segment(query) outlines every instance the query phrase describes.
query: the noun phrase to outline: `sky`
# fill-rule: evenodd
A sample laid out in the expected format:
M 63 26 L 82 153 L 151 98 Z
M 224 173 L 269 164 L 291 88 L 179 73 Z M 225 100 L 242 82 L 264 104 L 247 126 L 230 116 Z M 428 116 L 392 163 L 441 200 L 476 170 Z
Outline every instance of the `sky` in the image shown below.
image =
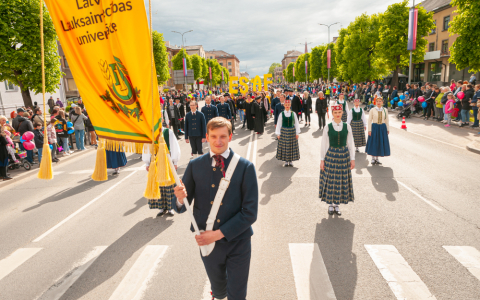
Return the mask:
M 181 36 L 170 31 L 184 32 L 194 30 L 184 35 L 186 41 L 185 45 L 202 45 L 206 51 L 214 50 L 222 50 L 231 54 L 235 54 L 240 61 L 240 68 L 241 72 L 247 71 L 251 77 L 267 73 L 270 66 L 273 62 L 281 63 L 283 56 L 289 50 L 300 50 L 303 54 L 305 47 L 305 41 L 309 42 L 308 49 L 327 42 L 328 38 L 328 28 L 317 23 L 329 24 L 341 22 L 330 27 L 330 40 L 337 36 L 340 29 L 347 26 L 358 16 L 364 13 L 369 15 L 385 11 L 388 6 L 402 0 L 273 0 L 246 0 L 242 1 L 220 0 L 203 1 L 169 0 L 152 0 L 153 28 L 164 35 L 164 39 L 174 45 L 182 45 Z M 148 1 L 145 2 L 148 11 Z

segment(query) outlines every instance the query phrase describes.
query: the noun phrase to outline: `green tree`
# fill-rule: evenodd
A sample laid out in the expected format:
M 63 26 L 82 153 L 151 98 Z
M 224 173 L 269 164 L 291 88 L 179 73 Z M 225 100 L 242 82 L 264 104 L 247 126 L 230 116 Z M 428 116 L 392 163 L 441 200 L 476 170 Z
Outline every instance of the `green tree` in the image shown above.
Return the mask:
M 21 88 L 24 105 L 32 108 L 33 104 L 30 94 L 30 90 L 37 94 L 42 92 L 41 50 L 40 37 L 40 10 L 39 1 L 29 0 L 3 0 L 0 5 L 0 81 L 8 80 Z M 60 57 L 58 56 L 57 41 L 57 37 L 53 23 L 46 7 L 44 5 L 43 25 L 44 34 L 45 72 L 45 91 L 53 94 L 58 87 L 62 74 L 60 70 Z
M 312 81 L 318 79 L 322 78 L 322 55 L 326 48 L 326 47 L 325 43 L 324 45 L 320 45 L 313 48 L 312 48 L 310 56 L 309 65 L 310 63 L 309 70 L 309 77 Z
M 336 63 L 336 55 L 335 46 L 333 43 L 329 43 L 331 44 L 328 44 L 324 51 L 322 55 L 322 77 L 328 80 L 329 79 L 331 83 L 335 77 L 336 78 L 338 74 L 338 71 Z M 330 49 L 331 51 L 331 60 L 330 77 L 328 77 L 327 60 L 327 50 Z
M 182 70 L 183 68 L 183 57 L 185 57 L 187 61 L 187 70 L 190 69 L 192 69 L 192 59 L 190 55 L 188 55 L 185 49 L 181 49 L 172 59 L 172 64 L 173 70 Z
M 200 77 L 204 79 L 208 78 L 209 74 L 209 71 L 207 61 L 205 58 L 201 58 L 202 62 L 202 77 Z
M 203 77 L 203 63 L 202 59 L 199 55 L 195 54 L 194 53 L 191 57 L 192 63 L 192 67 L 194 71 L 194 79 L 197 80 Z
M 204 79 L 207 84 L 211 84 L 213 87 L 221 82 L 221 71 L 220 67 L 221 67 L 216 59 L 208 59 L 206 60 L 207 64 L 207 75 L 205 79 Z M 208 67 L 210 67 L 212 71 L 212 79 L 211 81 L 209 75 L 208 71 Z
M 452 6 L 457 6 L 456 15 L 450 23 L 449 33 L 450 33 L 459 35 L 453 44 L 450 48 L 451 54 L 449 61 L 456 64 L 457 69 L 462 69 L 469 67 L 472 72 L 480 72 L 480 38 L 477 33 L 480 32 L 480 0 L 453 0 L 451 3 Z
M 269 69 L 268 73 L 272 75 L 272 76 L 274 75 L 274 71 L 276 67 L 280 67 L 283 66 L 279 63 L 272 63 Z
M 337 74 L 337 80 L 340 81 L 345 81 L 350 80 L 351 76 L 352 75 L 348 73 L 348 66 L 349 62 L 344 58 L 343 52 L 345 48 L 344 42 L 346 37 L 348 34 L 348 30 L 344 28 L 342 28 L 339 33 L 339 37 L 337 39 L 335 43 L 335 53 L 339 54 L 335 56 L 335 61 L 338 71 Z
M 293 72 L 294 66 L 295 68 L 295 63 L 292 62 L 291 61 L 287 67 L 286 78 L 287 82 L 294 83 Z
M 167 51 L 162 34 L 154 30 L 152 34 L 153 42 L 153 52 L 156 71 L 157 77 L 158 85 L 163 85 L 171 78 L 169 70 L 168 61 L 168 55 Z
M 308 71 L 310 74 L 310 53 L 304 53 L 306 54 L 301 54 L 297 59 L 295 63 L 295 80 L 299 82 L 306 82 L 305 66 L 305 62 L 307 59 L 308 65 Z
M 227 86 L 229 84 L 230 76 L 227 68 L 226 67 L 222 67 L 224 74 L 224 81 Z
M 390 5 L 386 11 L 381 15 L 379 41 L 377 45 L 378 55 L 383 61 L 387 69 L 393 71 L 392 85 L 398 85 L 398 75 L 400 68 L 409 65 L 410 51 L 407 50 L 408 38 L 408 31 L 409 13 L 408 0 Z M 435 27 L 433 19 L 433 12 L 428 12 L 421 6 L 417 6 L 418 10 L 418 16 L 417 37 L 427 36 L 431 30 Z M 417 38 L 416 49 L 413 53 L 413 63 L 423 62 L 426 50 L 427 40 L 423 38 Z
M 283 69 L 285 70 L 282 70 L 283 77 L 286 82 L 287 80 L 287 69 Z

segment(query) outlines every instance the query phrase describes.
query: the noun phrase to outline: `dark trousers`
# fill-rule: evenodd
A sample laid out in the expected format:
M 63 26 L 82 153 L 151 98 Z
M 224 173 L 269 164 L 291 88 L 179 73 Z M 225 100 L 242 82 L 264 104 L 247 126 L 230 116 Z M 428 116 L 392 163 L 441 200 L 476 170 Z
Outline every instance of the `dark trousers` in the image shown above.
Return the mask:
M 325 127 L 326 123 L 326 113 L 324 112 L 318 112 L 317 115 L 318 113 L 318 118 L 319 126 L 320 128 Z
M 434 103 L 434 101 L 432 100 L 428 100 L 427 103 L 427 107 L 425 111 L 424 112 L 423 118 L 424 117 L 430 117 L 430 114 L 433 113 L 433 117 L 435 116 L 435 112 L 433 107 Z
M 474 121 L 473 126 L 479 126 L 479 121 L 477 117 L 478 115 L 478 109 L 473 109 L 473 111 Z
M 27 150 L 24 148 L 22 143 L 19 144 L 20 149 L 26 151 L 27 154 L 26 159 L 28 162 L 33 163 L 33 156 L 34 158 L 33 150 Z
M 235 130 L 235 122 L 233 118 L 231 119 L 232 131 L 233 133 Z
M 311 121 L 310 113 L 307 109 L 304 113 L 305 115 L 305 122 L 306 122 L 310 123 Z
M 246 298 L 249 272 L 251 255 L 251 238 L 236 241 L 223 243 L 217 242 L 214 249 L 210 255 L 202 258 L 205 268 L 211 284 L 213 295 L 216 298 L 222 299 L 228 296 L 228 300 L 245 300 Z
M 178 127 L 176 121 L 176 119 L 172 118 L 171 117 L 169 121 L 170 125 L 170 128 L 174 127 L 172 128 L 174 129 L 172 129 L 177 139 L 178 139 Z
M 189 140 L 192 150 L 192 154 L 203 154 L 202 141 L 202 137 L 198 136 L 191 136 L 190 135 Z
M 0 165 L 0 178 L 8 177 L 7 176 L 7 167 L 1 167 Z

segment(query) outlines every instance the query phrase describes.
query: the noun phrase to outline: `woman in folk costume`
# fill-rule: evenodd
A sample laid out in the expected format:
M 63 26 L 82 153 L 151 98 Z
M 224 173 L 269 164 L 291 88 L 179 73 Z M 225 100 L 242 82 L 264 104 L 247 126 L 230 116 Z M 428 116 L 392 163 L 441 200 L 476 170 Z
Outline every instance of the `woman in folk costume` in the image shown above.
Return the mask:
M 251 112 L 252 116 L 254 120 L 254 131 L 258 134 L 263 134 L 264 130 L 265 122 L 265 108 L 262 102 L 262 97 L 258 95 L 255 99 L 256 101 L 252 103 Z
M 380 161 L 378 159 L 379 156 L 383 157 L 390 156 L 390 148 L 388 135 L 389 133 L 389 118 L 387 110 L 383 106 L 383 97 L 376 97 L 376 107 L 372 108 L 369 113 L 368 126 L 368 138 L 366 148 L 366 153 L 372 156 L 372 165 L 376 164 L 381 165 Z
M 355 141 L 356 152 L 359 152 L 359 147 L 363 147 L 367 145 L 366 144 L 365 132 L 367 125 L 367 121 L 366 116 L 362 108 L 360 108 L 360 99 L 354 99 L 354 108 L 348 111 L 347 123 L 351 126 L 353 133 L 354 143 Z
M 346 101 L 344 99 L 344 95 L 342 92 L 339 96 L 339 100 L 336 101 L 336 105 L 340 104 L 342 106 L 343 112 L 341 118 L 341 119 L 343 122 L 347 122 L 347 117 L 348 105 Z
M 127 163 L 127 159 L 124 151 L 114 151 L 106 150 L 107 169 L 114 169 L 114 171 L 111 175 L 118 175 L 120 172 L 120 168 L 125 166 Z
M 331 107 L 333 118 L 332 123 L 325 127 L 322 139 L 319 190 L 319 198 L 323 201 L 329 204 L 328 212 L 331 216 L 334 213 L 341 215 L 339 204 L 347 204 L 354 201 L 354 197 L 351 170 L 355 167 L 355 156 L 353 135 L 351 126 L 341 120 L 343 112 L 343 105 L 335 105 Z
M 291 100 L 285 100 L 284 105 L 285 109 L 279 116 L 277 121 L 275 133 L 278 137 L 279 140 L 277 148 L 277 152 L 276 157 L 277 159 L 285 162 L 284 167 L 289 167 L 287 166 L 293 167 L 292 161 L 300 160 L 298 140 L 300 131 L 299 122 L 296 114 L 291 112 Z
M 159 209 L 157 216 L 161 216 L 166 213 L 172 216 L 174 215 L 173 205 L 175 205 L 174 190 L 176 184 L 168 186 L 160 186 L 160 199 L 149 199 L 148 204 L 150 209 Z M 165 142 L 169 151 L 169 155 L 172 159 L 176 171 L 177 169 L 177 165 L 181 155 L 180 147 L 173 131 L 167 127 L 162 130 L 162 132 Z M 151 153 L 142 153 L 142 160 L 145 162 L 147 171 L 148 173 L 151 160 Z

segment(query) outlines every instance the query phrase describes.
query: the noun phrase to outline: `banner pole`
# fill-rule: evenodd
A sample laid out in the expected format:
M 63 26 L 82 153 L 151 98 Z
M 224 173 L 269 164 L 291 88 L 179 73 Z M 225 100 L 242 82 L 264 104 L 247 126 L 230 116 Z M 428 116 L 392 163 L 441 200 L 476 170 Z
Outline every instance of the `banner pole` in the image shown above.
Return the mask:
M 413 73 L 412 65 L 413 51 L 413 50 L 410 50 L 410 54 L 409 71 L 408 83 L 410 86 L 411 82 Z M 413 10 L 415 7 L 415 0 L 413 0 Z

